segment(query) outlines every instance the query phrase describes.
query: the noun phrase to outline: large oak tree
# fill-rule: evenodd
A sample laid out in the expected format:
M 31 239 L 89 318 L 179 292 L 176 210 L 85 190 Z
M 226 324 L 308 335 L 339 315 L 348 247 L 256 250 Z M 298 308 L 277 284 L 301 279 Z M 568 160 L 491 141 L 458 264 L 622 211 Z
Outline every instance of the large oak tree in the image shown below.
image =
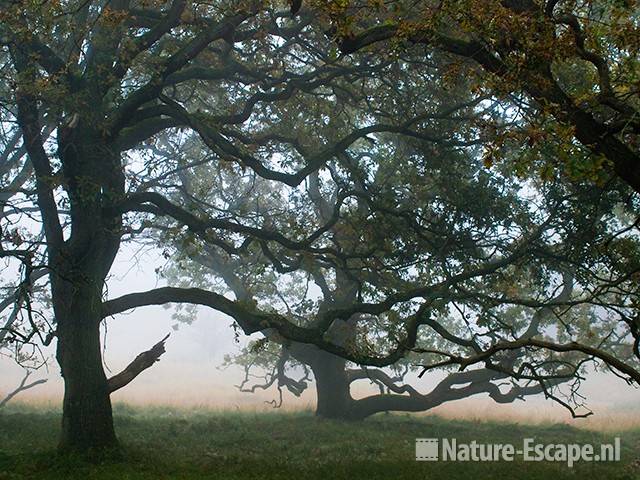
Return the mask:
M 7 281 L 8 300 L 19 307 L 19 315 L 6 319 L 12 340 L 42 336 L 42 343 L 56 339 L 57 358 L 65 384 L 61 445 L 65 450 L 116 447 L 109 394 L 153 364 L 165 349 L 162 341 L 139 356 L 124 371 L 108 380 L 102 365 L 99 327 L 105 318 L 140 306 L 173 302 L 205 305 L 230 315 L 246 334 L 269 330 L 284 338 L 317 347 L 360 364 L 391 365 L 415 348 L 420 327 L 432 325 L 444 298 L 464 293 L 476 280 L 525 260 L 550 225 L 541 217 L 528 227 L 508 229 L 503 239 L 495 229 L 495 243 L 464 261 L 444 255 L 438 275 L 416 284 L 401 283 L 356 298 L 357 302 L 321 310 L 310 327 L 253 303 L 230 298 L 214 291 L 195 287 L 164 287 L 106 300 L 106 281 L 122 244 L 168 220 L 168 236 L 185 234 L 236 257 L 257 246 L 265 255 L 286 256 L 295 264 L 308 257 L 343 266 L 351 261 L 392 261 L 360 247 L 331 245 L 331 232 L 362 192 L 344 189 L 335 192 L 329 219 L 293 216 L 294 223 L 284 226 L 262 213 L 228 217 L 222 197 L 210 199 L 206 181 L 189 199 L 175 181 L 184 172 L 206 165 L 208 175 L 226 171 L 238 185 L 249 175 L 286 192 L 289 200 L 300 194 L 308 177 L 331 163 L 364 179 L 377 169 L 375 163 L 352 164 L 371 145 L 393 145 L 397 136 L 431 139 L 430 120 L 483 105 L 484 92 L 450 112 L 443 112 L 416 96 L 408 109 L 388 93 L 399 86 L 387 80 L 406 74 L 392 58 L 364 53 L 348 57 L 339 55 L 323 24 L 306 15 L 292 19 L 284 5 L 253 1 L 212 2 L 135 0 L 30 2 L 0 1 L 0 40 L 2 44 L 1 119 L 5 142 L 1 163 L 3 179 L 2 254 L 15 281 Z M 504 351 L 527 347 L 575 351 L 599 358 L 636 381 L 640 376 L 624 356 L 614 355 L 587 343 L 564 343 L 528 338 L 478 345 L 470 355 L 436 350 L 437 364 L 466 366 L 482 363 Z M 382 352 L 350 348 L 332 341 L 326 333 L 354 315 L 383 316 L 395 308 L 397 334 Z M 635 292 L 626 282 L 636 266 L 606 259 L 601 289 L 586 294 L 586 303 L 615 301 L 614 321 L 629 321 L 624 334 L 639 338 L 635 320 L 629 318 Z M 206 154 L 185 162 L 162 155 L 165 144 L 195 139 Z M 477 144 L 481 135 L 476 126 L 465 130 L 455 129 L 449 141 L 460 146 Z M 549 290 L 541 296 L 512 299 L 531 308 L 548 306 Z M 384 209 L 384 199 L 372 190 L 363 197 Z M 418 74 L 431 58 L 409 63 Z M 408 224 L 408 232 L 420 238 L 421 224 Z M 291 200 L 281 202 L 282 216 L 292 212 Z M 487 305 L 505 299 L 486 291 Z M 606 232 L 616 246 L 617 233 Z

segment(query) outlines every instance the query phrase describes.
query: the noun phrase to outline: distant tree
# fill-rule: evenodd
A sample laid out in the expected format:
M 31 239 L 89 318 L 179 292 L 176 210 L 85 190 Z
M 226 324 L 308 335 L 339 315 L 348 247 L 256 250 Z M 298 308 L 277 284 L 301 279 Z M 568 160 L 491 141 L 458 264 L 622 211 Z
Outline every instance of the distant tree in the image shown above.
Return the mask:
M 402 140 L 394 142 L 392 149 L 366 148 L 367 161 L 352 160 L 351 169 L 329 162 L 330 175 L 311 174 L 305 191 L 288 200 L 293 208 L 281 209 L 283 193 L 251 175 L 233 182 L 224 174 L 211 175 L 206 164 L 181 177 L 181 195 L 191 199 L 205 181 L 211 192 L 206 204 L 224 198 L 215 207 L 232 219 L 260 217 L 278 231 L 316 217 L 318 223 L 329 224 L 340 191 L 350 191 L 354 199 L 330 228 L 329 245 L 342 254 L 337 258 L 305 254 L 261 244 L 230 253 L 185 232 L 177 237 L 165 274 L 173 285 L 194 285 L 230 294 L 242 304 L 256 305 L 264 312 L 272 311 L 296 324 L 314 328 L 328 310 L 355 310 L 325 331 L 324 338 L 342 349 L 336 356 L 313 345 L 292 341 L 271 330 L 225 362 L 242 366 L 246 372 L 239 389 L 250 392 L 275 386 L 282 400 L 283 388 L 299 396 L 315 378 L 318 416 L 357 419 L 384 411 L 424 411 L 445 402 L 484 392 L 501 403 L 539 392 L 569 408 L 573 416 L 586 415 L 578 389 L 586 367 L 597 355 L 629 360 L 626 372 L 636 376 L 629 331 L 608 314 L 635 297 L 626 284 L 619 292 L 614 277 L 600 277 L 598 263 L 615 264 L 614 258 L 593 260 L 614 217 L 609 213 L 626 189 L 592 190 L 590 186 L 570 187 L 559 181 L 529 184 L 485 170 L 479 155 L 463 158 L 464 153 L 443 145 Z M 434 279 L 447 278 L 448 269 L 474 264 L 478 274 L 454 281 L 430 308 L 431 318 L 423 318 L 402 358 L 404 336 L 397 329 L 408 324 L 406 316 L 413 308 L 401 295 L 438 291 Z M 450 374 L 426 395 L 404 381 L 406 372 L 437 359 L 429 368 L 449 367 L 476 357 L 483 368 Z M 521 253 L 494 270 L 489 250 L 508 246 L 511 231 L 540 230 Z M 378 352 L 397 357 L 392 373 L 345 360 L 344 351 L 366 352 L 365 364 Z M 381 387 L 381 394 L 354 401 L 350 394 L 351 383 L 367 379 Z M 192 159 L 202 154 L 182 148 L 180 153 Z M 372 302 L 385 291 L 388 301 Z M 189 321 L 194 312 L 185 310 L 183 318 Z M 586 345 L 598 345 L 596 356 Z M 561 341 L 575 340 L 574 349 Z M 375 314 L 366 314 L 366 308 L 375 308 Z M 484 356 L 494 348 L 498 354 Z M 552 352 L 570 350 L 570 355 Z

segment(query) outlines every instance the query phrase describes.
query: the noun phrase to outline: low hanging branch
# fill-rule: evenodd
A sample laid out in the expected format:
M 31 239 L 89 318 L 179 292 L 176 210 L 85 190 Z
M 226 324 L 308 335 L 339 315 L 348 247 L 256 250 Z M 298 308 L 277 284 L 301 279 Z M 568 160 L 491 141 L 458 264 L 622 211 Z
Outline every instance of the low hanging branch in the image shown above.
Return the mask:
M 27 371 L 25 375 L 17 388 L 13 391 L 8 394 L 4 399 L 0 401 L 0 410 L 11 400 L 17 395 L 22 392 L 32 388 L 38 385 L 46 383 L 48 379 L 41 379 L 27 384 L 27 381 L 32 373 L 31 371 Z
M 127 385 L 141 373 L 152 366 L 160 360 L 160 356 L 165 353 L 165 343 L 171 334 L 167 334 L 162 340 L 157 343 L 149 350 L 141 353 L 121 372 L 110 378 L 108 381 L 109 392 L 111 393 Z

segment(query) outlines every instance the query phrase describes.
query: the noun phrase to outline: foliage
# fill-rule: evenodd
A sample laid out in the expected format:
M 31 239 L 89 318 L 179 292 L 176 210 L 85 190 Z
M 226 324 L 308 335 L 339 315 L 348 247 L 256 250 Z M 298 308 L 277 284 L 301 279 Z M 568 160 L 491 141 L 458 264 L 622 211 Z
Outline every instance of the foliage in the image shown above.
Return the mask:
M 509 122 L 489 122 L 484 126 L 497 132 L 494 140 L 487 144 L 487 165 L 501 158 L 502 145 L 511 141 L 529 144 L 531 162 L 552 144 L 559 152 L 559 163 L 566 166 L 572 178 L 587 178 L 601 182 L 616 174 L 638 191 L 640 187 L 637 178 L 639 153 L 638 130 L 640 61 L 638 46 L 640 42 L 639 11 L 637 2 L 618 2 L 606 0 L 568 1 L 549 0 L 431 1 L 403 1 L 376 2 L 354 1 L 305 2 L 322 13 L 345 54 L 360 50 L 400 50 L 418 58 L 425 55 L 424 49 L 406 48 L 409 43 L 427 47 L 427 55 L 436 50 L 450 53 L 452 57 L 450 77 L 465 75 L 472 79 L 472 89 L 502 100 Z M 556 166 L 543 166 L 543 173 Z

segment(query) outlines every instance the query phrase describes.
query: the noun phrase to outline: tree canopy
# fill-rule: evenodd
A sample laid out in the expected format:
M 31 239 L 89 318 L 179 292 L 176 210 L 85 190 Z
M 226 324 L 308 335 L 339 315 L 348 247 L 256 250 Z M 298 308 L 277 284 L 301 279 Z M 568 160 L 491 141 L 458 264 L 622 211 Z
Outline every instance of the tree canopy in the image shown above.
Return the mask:
M 579 380 L 583 362 L 595 359 L 631 381 L 639 381 L 637 299 L 637 197 L 622 181 L 636 189 L 637 123 L 633 113 L 613 105 L 636 108 L 637 91 L 630 87 L 636 52 L 630 42 L 609 45 L 621 75 L 605 71 L 593 85 L 610 81 L 612 92 L 586 95 L 578 64 L 556 71 L 554 62 L 535 67 L 533 43 L 490 35 L 518 22 L 528 40 L 542 33 L 556 42 L 540 51 L 563 52 L 556 46 L 570 43 L 561 25 L 548 29 L 565 5 L 554 1 L 550 13 L 531 2 L 519 6 L 490 2 L 467 15 L 458 3 L 389 3 L 313 2 L 291 5 L 257 1 L 208 2 L 112 0 L 105 2 L 67 0 L 54 2 L 0 2 L 3 150 L 0 155 L 2 256 L 5 262 L 2 342 L 33 344 L 56 341 L 57 358 L 65 384 L 61 447 L 70 450 L 116 446 L 109 395 L 154 363 L 164 351 L 164 339 L 136 358 L 124 371 L 108 380 L 102 367 L 99 324 L 107 318 L 146 305 L 172 303 L 207 306 L 231 316 L 245 334 L 261 332 L 283 344 L 304 344 L 360 365 L 383 367 L 411 359 L 425 369 L 483 367 L 513 380 L 514 387 L 548 389 L 568 379 Z M 109 299 L 105 286 L 114 261 L 124 242 L 158 242 L 185 281 Z M 609 6 L 585 18 L 616 14 L 635 29 L 633 10 Z M 493 24 L 465 16 L 495 13 L 504 13 Z M 574 43 L 586 26 L 570 26 Z M 566 10 L 578 16 L 586 7 L 580 3 Z M 386 39 L 398 39 L 387 48 L 371 48 Z M 485 70 L 460 61 L 460 55 L 478 62 Z M 353 341 L 338 340 L 345 327 Z
M 504 99 L 520 120 L 516 128 L 504 131 L 491 146 L 488 159 L 498 156 L 504 141 L 513 140 L 527 142 L 533 151 L 547 149 L 549 141 L 559 145 L 559 161 L 571 164 L 575 174 L 597 177 L 599 173 L 615 174 L 636 190 L 640 190 L 638 124 L 640 102 L 638 85 L 640 32 L 638 4 L 632 1 L 495 0 L 479 2 L 457 1 L 399 1 L 382 2 L 337 0 L 326 2 L 307 2 L 323 11 L 342 52 L 347 53 L 379 47 L 381 43 L 403 49 L 406 44 L 425 45 L 428 54 L 435 49 L 450 53 L 459 59 L 448 74 L 455 75 L 462 73 L 476 77 L 476 90 Z M 575 156 L 575 151 L 584 147 L 591 154 Z

